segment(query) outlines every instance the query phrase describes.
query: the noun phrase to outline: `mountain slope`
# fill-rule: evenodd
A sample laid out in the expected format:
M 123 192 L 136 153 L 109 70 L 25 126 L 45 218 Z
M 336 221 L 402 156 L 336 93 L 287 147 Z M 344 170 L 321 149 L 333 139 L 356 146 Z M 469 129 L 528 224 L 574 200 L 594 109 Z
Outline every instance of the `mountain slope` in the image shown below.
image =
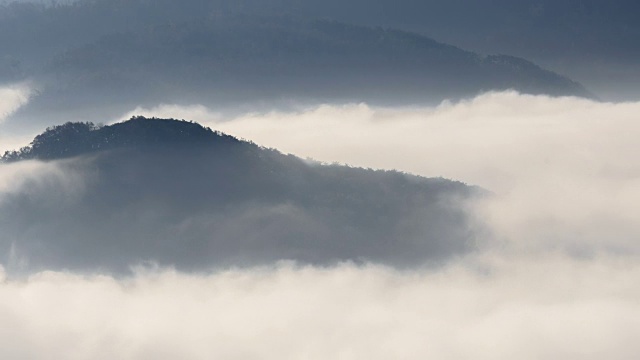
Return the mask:
M 4 156 L 5 167 L 18 166 L 27 160 L 47 160 L 63 177 L 55 181 L 45 176 L 4 197 L 0 207 L 0 243 L 5 254 L 2 262 L 18 270 L 25 263 L 47 268 L 126 270 L 128 266 L 144 261 L 152 261 L 188 270 L 234 265 L 252 265 L 279 260 L 295 260 L 304 263 L 327 264 L 339 261 L 376 261 L 397 266 L 440 263 L 457 254 L 473 250 L 471 222 L 462 206 L 462 201 L 478 194 L 477 190 L 460 183 L 441 179 L 427 179 L 391 171 L 375 171 L 334 165 L 330 166 L 311 163 L 182 121 L 135 118 L 123 123 L 102 127 L 89 124 L 70 123 L 52 128 L 35 138 L 31 146 Z

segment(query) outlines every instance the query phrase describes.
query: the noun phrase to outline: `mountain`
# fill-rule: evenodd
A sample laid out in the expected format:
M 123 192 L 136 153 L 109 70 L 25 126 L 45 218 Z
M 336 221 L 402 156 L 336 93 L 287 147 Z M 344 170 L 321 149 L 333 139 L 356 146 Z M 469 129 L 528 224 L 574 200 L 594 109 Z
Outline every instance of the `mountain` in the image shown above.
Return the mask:
M 599 97 L 612 100 L 637 99 L 640 94 L 637 85 L 640 81 L 640 41 L 640 3 L 632 0 L 546 0 L 524 1 L 502 0 L 430 0 L 426 1 L 408 0 L 292 1 L 302 5 L 295 11 L 299 14 L 310 14 L 356 24 L 392 27 L 417 32 L 466 49 L 483 53 L 502 53 L 526 58 L 546 68 L 562 73 L 583 84 Z
M 640 92 L 637 85 L 640 81 L 640 41 L 640 3 L 632 0 L 546 0 L 524 1 L 501 0 L 268 0 L 246 0 L 226 4 L 227 11 L 259 13 L 264 14 L 286 14 L 327 19 L 358 25 L 390 27 L 418 33 L 466 49 L 482 53 L 508 54 L 528 59 L 546 68 L 563 74 L 583 84 L 599 97 L 615 100 L 623 99 L 637 99 Z M 222 8 L 215 1 L 210 3 L 212 8 Z
M 68 123 L 50 128 L 36 137 L 30 145 L 18 151 L 5 153 L 2 167 L 33 163 L 55 168 L 54 175 L 33 179 L 20 190 L 4 196 L 0 208 L 0 243 L 4 264 L 15 270 L 34 270 L 29 264 L 48 269 L 106 270 L 121 273 L 133 264 L 150 261 L 187 270 L 200 270 L 237 264 L 254 265 L 279 260 L 294 260 L 302 263 L 329 264 L 339 261 L 374 261 L 397 266 L 437 264 L 473 250 L 472 222 L 464 210 L 463 202 L 481 194 L 479 190 L 458 182 L 437 178 L 429 179 L 392 171 L 379 171 L 336 165 L 323 165 L 237 139 L 190 122 L 137 117 L 125 122 L 107 126 L 96 126 L 90 123 Z
M 473 96 L 482 91 L 512 89 L 535 94 L 591 96 L 581 85 L 523 59 L 505 55 L 484 55 L 460 49 L 414 33 L 377 27 L 351 25 L 331 20 L 316 20 L 308 16 L 282 15 L 298 7 L 277 6 L 268 1 L 261 5 L 241 6 L 242 2 L 188 0 L 184 2 L 132 0 L 97 0 L 50 7 L 27 4 L 14 4 L 0 9 L 0 45 L 5 53 L 0 63 L 0 78 L 10 81 L 29 79 L 39 86 L 39 92 L 21 115 L 67 116 L 70 108 L 84 116 L 107 111 L 102 107 L 114 107 L 110 114 L 120 114 L 138 105 L 152 106 L 161 102 L 201 103 L 219 107 L 237 104 L 266 102 L 272 105 L 282 101 L 316 102 L 339 101 L 364 101 L 380 104 L 422 104 Z

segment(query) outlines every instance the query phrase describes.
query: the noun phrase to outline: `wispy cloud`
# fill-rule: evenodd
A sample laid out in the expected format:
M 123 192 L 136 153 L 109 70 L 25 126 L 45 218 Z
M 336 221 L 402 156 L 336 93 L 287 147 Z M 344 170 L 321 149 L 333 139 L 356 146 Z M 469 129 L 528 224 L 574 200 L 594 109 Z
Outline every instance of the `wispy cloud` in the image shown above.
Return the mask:
M 21 107 L 27 104 L 32 93 L 31 87 L 28 84 L 24 83 L 22 84 L 4 85 L 0 85 L 0 125 Z M 32 137 L 21 134 L 16 134 L 5 129 L 0 129 L 0 155 L 7 151 L 17 149 L 28 144 Z
M 2 123 L 5 119 L 27 103 L 32 91 L 27 84 L 13 84 L 15 85 L 4 86 L 0 86 L 0 123 Z

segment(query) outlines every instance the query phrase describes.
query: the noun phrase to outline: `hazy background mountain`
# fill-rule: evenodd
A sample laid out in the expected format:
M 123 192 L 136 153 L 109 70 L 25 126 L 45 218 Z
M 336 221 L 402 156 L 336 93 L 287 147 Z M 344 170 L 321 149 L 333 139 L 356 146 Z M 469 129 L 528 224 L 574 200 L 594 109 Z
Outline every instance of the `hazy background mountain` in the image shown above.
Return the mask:
M 29 164 L 29 160 L 47 161 L 65 175 L 45 183 L 25 183 L 21 190 L 2 198 L 1 234 L 2 262 L 14 271 L 57 269 L 123 271 L 146 260 L 187 270 L 263 264 L 279 260 L 292 260 L 313 264 L 331 264 L 348 260 L 359 262 L 371 261 L 398 266 L 436 264 L 474 249 L 471 225 L 461 201 L 481 192 L 462 183 L 441 179 L 429 179 L 391 171 L 378 171 L 309 162 L 224 135 L 185 121 L 135 118 L 125 122 L 99 128 L 87 123 L 69 123 L 51 128 L 35 138 L 30 147 L 5 155 L 5 167 Z
M 547 0 L 525 1 L 495 0 L 429 0 L 425 1 L 407 0 L 392 1 L 388 0 L 367 1 L 363 0 L 339 1 L 294 1 L 301 13 L 333 18 L 353 23 L 394 27 L 418 32 L 464 48 L 485 53 L 502 53 L 523 57 L 568 76 L 584 84 L 600 97 L 611 100 L 634 99 L 639 95 L 640 69 L 638 62 L 640 54 L 640 5 L 637 1 L 627 0 L 600 1 L 596 0 Z
M 483 55 L 464 50 L 412 33 L 375 27 L 357 26 L 331 20 L 313 20 L 324 12 L 309 13 L 312 3 L 199 1 L 141 1 L 96 0 L 56 6 L 16 3 L 0 8 L 0 45 L 5 49 L 0 64 L 0 76 L 6 83 L 29 79 L 38 90 L 31 103 L 18 116 L 34 119 L 45 113 L 54 123 L 70 116 L 87 120 L 99 107 L 101 116 L 118 115 L 136 105 L 151 105 L 163 102 L 204 103 L 213 106 L 234 106 L 245 103 L 268 103 L 270 108 L 292 102 L 306 103 L 364 101 L 381 104 L 437 103 L 445 99 L 456 99 L 473 96 L 483 91 L 511 89 L 536 94 L 591 96 L 581 85 L 520 58 L 500 55 Z
M 638 134 L 640 102 L 613 104 L 581 99 L 522 95 L 510 92 L 486 94 L 468 101 L 421 108 L 380 108 L 357 104 L 320 107 L 301 112 L 252 113 L 230 121 L 201 111 L 198 119 L 217 129 L 299 155 L 375 168 L 395 168 L 426 176 L 441 175 L 485 186 L 494 193 L 469 210 L 491 231 L 476 244 L 477 250 L 444 258 L 447 263 L 436 267 L 400 269 L 377 264 L 299 265 L 270 263 L 259 267 L 235 266 L 207 272 L 192 273 L 164 268 L 142 268 L 126 278 L 75 271 L 45 271 L 18 279 L 0 269 L 0 321 L 8 326 L 0 327 L 0 354 L 3 358 L 152 359 L 202 359 L 235 357 L 245 359 L 335 359 L 348 355 L 370 359 L 483 359 L 544 358 L 629 360 L 640 351 L 640 295 L 636 288 L 640 278 L 640 191 Z M 24 219 L 51 218 L 73 226 L 69 229 L 56 229 L 55 223 L 2 223 L 2 235 L 13 236 L 17 228 L 27 230 L 15 239 L 31 245 L 34 253 L 51 253 L 51 258 L 35 258 L 30 264 L 17 244 L 2 254 L 16 267 L 38 267 L 37 259 L 53 264 L 86 252 L 90 240 L 67 244 L 61 233 L 77 234 L 80 225 L 99 211 L 73 212 L 77 221 L 66 220 L 61 212 L 83 203 L 99 186 L 105 166 L 89 166 L 92 155 L 51 161 L 22 161 L 0 166 L 0 205 L 39 211 L 24 215 Z M 161 210 L 139 215 L 119 206 L 115 212 L 101 213 L 110 224 L 153 223 L 165 213 L 165 202 L 189 209 L 178 201 L 152 202 L 137 207 Z M 137 204 L 163 181 L 141 175 L 133 168 L 116 173 L 149 180 L 152 187 L 133 197 Z M 35 240 L 45 233 L 72 250 L 69 258 Z M 93 206 L 98 210 L 126 202 L 117 195 Z M 179 177 L 174 183 L 185 183 L 179 173 L 157 170 L 155 178 Z M 175 232 L 184 233 L 204 222 L 194 220 Z M 146 110 L 149 115 L 170 112 L 172 106 Z M 127 191 L 128 176 L 113 176 L 117 181 Z M 17 219 L 21 215 L 2 211 L 0 219 Z M 126 249 L 134 248 L 122 238 L 114 241 Z M 63 147 L 51 154 L 70 154 Z M 162 246 L 147 251 L 162 254 Z M 104 250 L 107 255 L 112 245 L 106 242 Z
M 150 25 L 171 22 L 176 24 L 212 15 L 225 16 L 236 15 L 271 16 L 292 15 L 312 19 L 329 19 L 357 25 L 390 27 L 417 32 L 426 36 L 467 49 L 487 54 L 506 54 L 523 57 L 564 74 L 586 85 L 601 97 L 614 99 L 627 98 L 635 95 L 640 72 L 637 63 L 640 48 L 636 40 L 640 34 L 638 3 L 630 0 L 599 1 L 591 0 L 573 0 L 518 2 L 504 0 L 454 1 L 436 0 L 421 1 L 409 0 L 344 1 L 284 0 L 271 0 L 215 1 L 193 0 L 178 2 L 166 0 L 145 1 L 95 0 L 84 0 L 71 7 L 59 6 L 43 10 L 30 4 L 10 7 L 11 11 L 4 10 L 2 25 L 11 27 L 14 32 L 31 35 L 29 42 L 35 41 L 45 48 L 53 43 L 48 38 L 54 37 L 68 45 L 78 45 L 94 40 L 99 36 L 115 32 L 136 32 Z M 13 52 L 7 51 L 7 55 L 14 56 Z M 19 28 L 29 24 L 25 30 Z

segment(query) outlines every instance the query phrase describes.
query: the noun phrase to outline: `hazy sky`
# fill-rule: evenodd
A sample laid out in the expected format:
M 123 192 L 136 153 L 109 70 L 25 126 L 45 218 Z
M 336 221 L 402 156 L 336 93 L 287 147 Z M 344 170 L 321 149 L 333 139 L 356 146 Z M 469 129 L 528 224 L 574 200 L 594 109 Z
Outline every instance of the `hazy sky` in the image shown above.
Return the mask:
M 397 169 L 427 176 L 443 176 L 483 186 L 496 194 L 485 202 L 469 204 L 470 210 L 492 230 L 479 239 L 481 251 L 453 261 L 443 268 L 401 271 L 372 264 L 362 266 L 300 267 L 287 263 L 261 268 L 245 268 L 205 274 L 184 274 L 165 269 L 143 268 L 127 279 L 56 272 L 39 273 L 25 279 L 5 279 L 0 285 L 0 321 L 5 324 L 0 343 L 0 356 L 4 358 L 139 359 L 208 359 L 214 357 L 246 359 L 389 359 L 471 359 L 555 358 L 572 359 L 630 359 L 640 351 L 640 303 L 639 280 L 640 194 L 639 123 L 640 103 L 600 103 L 581 99 L 526 96 L 510 92 L 486 94 L 465 102 L 420 108 L 373 108 L 366 105 L 326 106 L 286 113 L 249 114 L 227 119 L 201 106 L 182 107 L 171 105 L 131 111 L 136 114 L 192 119 L 228 133 L 304 157 L 368 167 Z M 72 182 L 52 164 L 30 163 L 17 168 L 0 167 L 0 192 L 10 192 L 25 179 L 56 178 Z

